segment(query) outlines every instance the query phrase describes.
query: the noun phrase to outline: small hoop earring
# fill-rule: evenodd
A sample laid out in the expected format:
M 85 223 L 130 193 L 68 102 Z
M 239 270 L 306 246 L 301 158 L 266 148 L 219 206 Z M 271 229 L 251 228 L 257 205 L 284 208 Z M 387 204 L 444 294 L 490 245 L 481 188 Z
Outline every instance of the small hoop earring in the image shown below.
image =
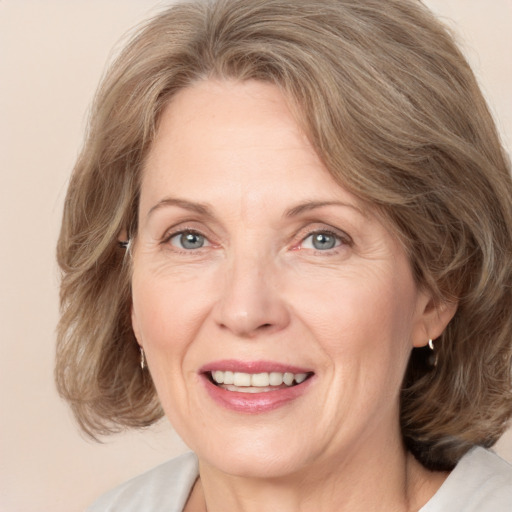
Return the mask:
M 145 353 L 143 347 L 139 346 L 140 352 L 140 365 L 142 370 L 145 370 L 146 366 L 147 366 L 146 363 Z
M 437 365 L 438 361 L 438 357 L 436 353 L 435 352 L 434 344 L 432 339 L 428 339 L 428 347 L 430 348 L 431 352 L 428 357 L 428 364 L 434 369 Z

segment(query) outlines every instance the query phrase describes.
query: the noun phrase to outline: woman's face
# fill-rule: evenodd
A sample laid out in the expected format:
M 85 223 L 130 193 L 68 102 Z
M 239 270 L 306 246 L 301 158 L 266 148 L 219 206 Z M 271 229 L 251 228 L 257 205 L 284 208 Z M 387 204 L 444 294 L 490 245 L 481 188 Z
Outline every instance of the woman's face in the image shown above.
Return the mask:
M 284 475 L 316 466 L 319 471 L 370 449 L 375 457 L 378 450 L 399 442 L 399 389 L 412 345 L 425 345 L 429 334 L 429 298 L 416 287 L 405 252 L 378 218 L 352 195 L 335 183 L 300 130 L 277 87 L 267 84 L 204 81 L 177 94 L 164 112 L 144 172 L 141 192 L 139 233 L 134 246 L 132 324 L 138 340 L 143 347 L 162 406 L 178 433 L 206 464 L 231 474 L 261 476 Z

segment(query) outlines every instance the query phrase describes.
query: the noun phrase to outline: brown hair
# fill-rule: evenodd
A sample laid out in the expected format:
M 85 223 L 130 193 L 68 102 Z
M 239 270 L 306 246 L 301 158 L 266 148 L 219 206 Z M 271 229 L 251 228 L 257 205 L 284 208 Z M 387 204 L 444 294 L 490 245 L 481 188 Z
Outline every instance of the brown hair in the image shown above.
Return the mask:
M 406 372 L 401 399 L 401 425 L 406 446 L 429 468 L 450 468 L 474 443 L 489 447 L 501 436 L 512 413 L 512 245 L 512 187 L 508 164 L 487 107 L 472 72 L 447 31 L 418 0 L 197 0 L 172 6 L 143 26 L 111 67 L 99 90 L 93 107 L 87 138 L 73 173 L 66 200 L 57 258 L 63 273 L 61 291 L 62 316 L 58 331 L 56 379 L 60 393 L 69 401 L 83 429 L 93 435 L 149 425 L 163 415 L 149 374 L 138 369 L 139 353 L 130 322 L 130 262 L 117 242 L 120 231 L 136 237 L 140 174 L 164 107 L 176 91 L 209 77 L 270 82 L 280 87 L 295 107 L 301 124 L 333 176 L 353 193 L 378 208 L 393 227 L 407 251 L 419 285 L 429 290 L 438 303 L 458 301 L 457 313 L 436 343 L 437 366 L 428 366 L 423 349 L 414 349 Z

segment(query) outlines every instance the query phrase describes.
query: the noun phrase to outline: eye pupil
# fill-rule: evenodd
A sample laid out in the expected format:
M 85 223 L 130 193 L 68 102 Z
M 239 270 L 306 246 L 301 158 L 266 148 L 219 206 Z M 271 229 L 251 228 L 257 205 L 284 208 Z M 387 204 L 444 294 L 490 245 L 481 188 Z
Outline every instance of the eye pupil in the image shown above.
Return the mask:
M 198 234 L 188 232 L 190 233 L 183 233 L 180 237 L 180 242 L 183 248 L 188 249 L 197 249 L 203 247 L 205 242 L 204 237 Z
M 318 233 L 313 236 L 312 242 L 315 249 L 326 250 L 334 248 L 336 244 L 336 240 L 334 236 L 324 233 Z

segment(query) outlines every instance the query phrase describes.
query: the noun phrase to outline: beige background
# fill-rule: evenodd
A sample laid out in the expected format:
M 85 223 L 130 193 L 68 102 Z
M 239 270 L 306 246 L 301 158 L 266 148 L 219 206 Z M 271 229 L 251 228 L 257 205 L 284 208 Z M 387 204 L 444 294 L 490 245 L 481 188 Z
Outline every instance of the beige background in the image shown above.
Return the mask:
M 108 440 L 102 445 L 88 441 L 80 435 L 66 407 L 55 394 L 52 377 L 55 326 L 57 321 L 57 295 L 58 275 L 54 261 L 54 249 L 68 176 L 82 139 L 88 105 L 106 62 L 127 30 L 142 19 L 157 12 L 166 3 L 147 0 L 0 0 L 0 262 L 0 510 L 8 512 L 73 512 L 81 510 L 104 490 L 186 449 L 165 422 L 146 432 L 125 434 Z M 479 77 L 497 118 L 506 147 L 512 148 L 512 0 L 427 0 L 427 4 L 441 14 L 460 36 L 465 50 Z M 512 431 L 498 444 L 498 451 L 512 462 Z

